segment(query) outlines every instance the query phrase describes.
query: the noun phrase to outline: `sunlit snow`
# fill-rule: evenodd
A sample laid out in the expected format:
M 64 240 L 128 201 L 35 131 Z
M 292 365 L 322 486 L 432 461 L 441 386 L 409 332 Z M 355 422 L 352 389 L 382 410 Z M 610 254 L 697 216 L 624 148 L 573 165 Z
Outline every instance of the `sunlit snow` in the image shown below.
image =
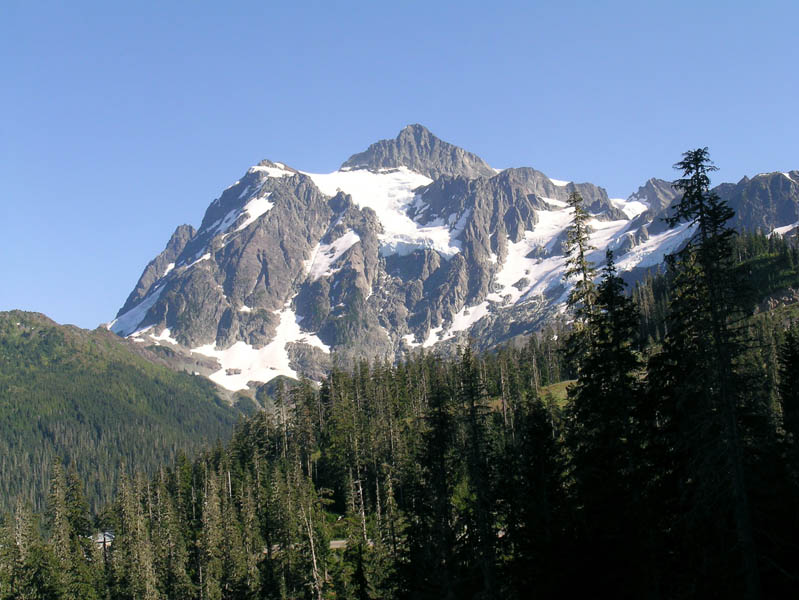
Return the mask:
M 650 207 L 647 203 L 632 197 L 628 200 L 620 199 L 610 199 L 610 201 L 614 207 L 622 210 L 628 218 L 632 219 L 644 212 Z
M 559 235 L 571 224 L 573 209 L 563 209 L 537 212 L 538 222 L 533 231 L 526 231 L 523 238 L 518 242 L 507 242 L 507 254 L 500 270 L 494 278 L 495 291 L 487 295 L 487 299 L 493 302 L 517 304 L 543 294 L 549 288 L 562 282 L 562 275 L 565 263 L 565 257 L 559 255 L 547 257 L 536 257 L 534 250 L 539 248 L 547 252 L 560 251 L 553 246 L 561 239 Z M 604 248 L 630 224 L 628 220 L 610 221 L 591 219 L 588 223 L 592 230 L 590 244 L 598 248 L 588 256 L 591 260 L 598 264 L 604 261 Z M 554 205 L 551 199 L 545 201 Z
M 264 166 L 256 165 L 249 168 L 248 172 L 260 172 L 265 173 L 270 177 L 278 178 L 295 175 L 296 173 L 288 169 L 281 163 L 274 163 L 275 166 Z
M 211 258 L 211 254 L 206 252 L 206 253 L 201 256 L 197 258 L 191 263 L 186 266 L 187 269 L 192 267 L 198 263 L 203 261 L 208 260 Z
M 612 243 L 629 225 L 630 221 L 626 220 L 610 221 L 603 221 L 595 219 L 590 219 L 588 224 L 591 229 L 590 243 L 595 249 L 588 254 L 588 259 L 598 265 L 605 262 L 606 248 L 611 247 L 613 249 Z
M 440 337 L 443 330 L 443 326 L 438 326 L 430 330 L 428 336 L 422 344 L 423 347 L 426 348 L 430 347 L 439 342 L 444 340 Z
M 294 378 L 298 377 L 296 371 L 291 367 L 286 345 L 290 343 L 303 343 L 320 349 L 327 354 L 331 350 L 314 334 L 303 332 L 300 328 L 296 315 L 290 308 L 286 308 L 278 313 L 280 319 L 274 339 L 264 347 L 257 349 L 243 341 L 237 342 L 227 349 L 217 350 L 213 343 L 192 349 L 191 352 L 215 358 L 219 361 L 221 368 L 209 376 L 212 381 L 231 391 L 246 389 L 249 381 L 267 382 L 280 375 Z
M 567 186 L 570 182 L 571 181 L 566 181 L 554 179 L 550 177 L 551 178 L 547 178 L 555 185 L 561 187 Z
M 240 231 L 244 229 L 272 208 L 273 208 L 274 204 L 268 200 L 270 193 L 268 193 L 263 196 L 251 200 L 243 207 L 242 212 L 247 214 L 246 220 L 236 228 L 236 231 Z
M 410 347 L 416 347 L 422 345 L 415 341 L 415 334 L 410 333 L 405 335 L 400 338 Z
M 159 335 L 152 335 L 151 333 L 151 338 L 154 340 L 167 342 L 173 345 L 177 345 L 178 341 L 171 337 L 171 333 L 169 329 L 165 328 Z
M 467 330 L 473 325 L 489 313 L 489 302 L 485 301 L 477 305 L 469 307 L 464 306 L 460 311 L 452 316 L 452 321 L 450 326 L 446 328 L 441 326 L 431 329 L 428 336 L 422 344 L 423 347 L 430 347 L 436 343 L 450 339 L 454 337 L 456 333 Z M 418 345 L 413 342 L 413 333 L 402 337 L 412 346 Z
M 797 222 L 792 224 L 780 227 L 774 228 L 773 232 L 783 236 L 795 228 L 799 226 L 799 222 Z
M 350 229 L 347 232 L 329 244 L 318 244 L 314 250 L 311 258 L 306 263 L 306 269 L 312 281 L 316 281 L 319 278 L 333 274 L 331 267 L 340 257 L 356 243 L 360 241 L 359 235 Z
M 135 306 L 122 315 L 112 321 L 106 325 L 108 329 L 121 336 L 127 336 L 136 331 L 150 309 L 157 301 L 164 289 L 164 286 L 157 286 L 155 289 Z
M 694 233 L 694 228 L 688 223 L 683 223 L 682 225 L 653 236 L 644 242 L 636 246 L 617 261 L 617 268 L 621 271 L 627 271 L 637 267 L 653 267 L 663 262 L 666 255 L 675 252 Z
M 307 173 L 322 192 L 331 196 L 336 194 L 339 190 L 351 195 L 355 204 L 362 208 L 368 207 L 375 211 L 384 231 L 379 237 L 381 244 L 381 255 L 395 254 L 406 255 L 419 248 L 432 248 L 446 257 L 451 257 L 460 251 L 460 242 L 456 239 L 461 232 L 465 222 L 458 221 L 449 226 L 442 223 L 426 224 L 417 223 L 407 216 L 406 210 L 415 201 L 415 188 L 430 184 L 432 180 L 405 167 L 386 169 L 376 173 L 366 170 L 342 170 L 327 174 L 317 174 Z

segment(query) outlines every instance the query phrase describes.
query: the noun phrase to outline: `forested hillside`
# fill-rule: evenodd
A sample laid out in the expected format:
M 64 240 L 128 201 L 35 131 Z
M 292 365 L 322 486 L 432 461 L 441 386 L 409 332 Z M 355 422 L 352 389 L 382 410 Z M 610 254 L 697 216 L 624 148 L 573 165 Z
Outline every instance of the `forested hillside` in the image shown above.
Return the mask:
M 63 597 L 186 598 L 521 598 L 610 593 L 629 598 L 744 597 L 729 489 L 724 481 L 724 455 L 694 447 L 700 434 L 708 445 L 714 438 L 714 413 L 691 416 L 692 403 L 669 399 L 683 380 L 667 374 L 662 341 L 638 353 L 638 332 L 648 326 L 617 293 L 620 282 L 607 273 L 596 293 L 604 316 L 617 301 L 628 319 L 591 320 L 596 350 L 583 358 L 578 380 L 565 399 L 551 394 L 576 366 L 567 364 L 563 347 L 574 339 L 551 329 L 522 347 L 479 357 L 466 350 L 452 362 L 422 354 L 397 366 L 364 363 L 351 371 L 335 370 L 318 390 L 307 381 L 291 389 L 279 388 L 276 414 L 261 412 L 240 424 L 228 446 L 218 445 L 193 462 L 182 457 L 151 479 L 139 474 L 126 479 L 109 509 L 91 518 L 76 484 L 69 486 L 61 472 L 54 480 L 48 519 L 50 542 L 44 542 L 22 503 L 6 522 L 1 584 L 7 597 L 46 582 Z M 746 318 L 744 332 L 750 342 L 735 364 L 742 381 L 737 419 L 759 576 L 767 598 L 788 595 L 797 576 L 792 541 L 799 532 L 794 506 L 799 502 L 795 370 L 799 364 L 799 329 L 785 330 L 791 306 Z M 760 237 L 755 265 L 781 260 L 783 244 Z M 117 535 L 103 559 L 99 549 L 83 537 L 105 529 Z M 677 359 L 670 367 L 682 375 L 694 366 Z M 669 289 L 668 277 L 651 279 L 650 288 Z M 70 539 L 69 552 L 57 550 L 54 539 Z
M 133 468 L 151 473 L 160 465 L 173 460 L 178 449 L 192 453 L 219 438 L 228 439 L 239 412 L 218 399 L 213 384 L 202 378 L 174 372 L 147 359 L 130 348 L 130 344 L 101 329 L 92 332 L 58 325 L 40 314 L 13 311 L 0 314 L 0 510 L 12 508 L 18 496 L 37 509 L 42 507 L 49 483 L 54 457 L 60 457 L 68 468 L 76 470 L 87 487 L 87 497 L 94 508 L 110 501 L 121 471 Z

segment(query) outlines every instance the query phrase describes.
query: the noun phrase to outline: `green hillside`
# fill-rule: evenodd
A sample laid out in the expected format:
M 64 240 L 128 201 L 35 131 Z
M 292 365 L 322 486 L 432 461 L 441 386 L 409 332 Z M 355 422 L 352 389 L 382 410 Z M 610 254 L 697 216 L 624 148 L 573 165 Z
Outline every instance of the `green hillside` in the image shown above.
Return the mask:
M 121 467 L 128 464 L 148 472 L 171 461 L 179 449 L 190 453 L 216 439 L 229 437 L 239 412 L 217 397 L 214 386 L 204 378 L 175 372 L 157 363 L 158 358 L 103 329 L 92 331 L 57 324 L 41 314 L 13 311 L 0 313 L 0 511 L 11 508 L 20 494 L 35 507 L 40 507 L 49 483 L 51 466 L 56 455 L 61 457 L 68 469 L 74 467 L 87 486 L 88 498 L 94 507 L 107 502 L 116 486 Z

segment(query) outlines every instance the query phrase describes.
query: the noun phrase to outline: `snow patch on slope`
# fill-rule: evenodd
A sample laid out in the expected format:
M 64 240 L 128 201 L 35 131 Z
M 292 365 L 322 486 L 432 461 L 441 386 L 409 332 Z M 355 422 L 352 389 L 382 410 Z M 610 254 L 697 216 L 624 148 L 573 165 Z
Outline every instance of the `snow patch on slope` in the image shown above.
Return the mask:
M 108 329 L 121 336 L 126 337 L 137 331 L 139 326 L 145 318 L 147 313 L 150 309 L 158 300 L 164 289 L 162 284 L 151 291 L 150 294 L 143 299 L 135 306 L 106 325 Z
M 334 271 L 331 268 L 334 263 L 356 243 L 360 242 L 360 238 L 356 232 L 349 230 L 330 244 L 318 244 L 315 249 L 310 260 L 306 261 L 306 271 L 311 279 L 311 281 L 315 281 L 322 277 L 331 275 Z
M 241 231 L 247 227 L 272 208 L 273 208 L 274 204 L 268 200 L 271 193 L 268 193 L 263 196 L 251 200 L 242 208 L 241 213 L 246 213 L 247 217 L 244 222 L 236 228 L 236 231 Z
M 539 239 L 534 232 L 526 231 L 523 239 L 515 243 L 509 242 L 507 248 L 508 252 L 501 270 L 496 274 L 494 282 L 496 291 L 487 295 L 487 299 L 494 302 L 515 304 L 523 301 L 533 296 L 542 294 L 552 285 L 559 284 L 565 261 L 564 256 L 554 256 L 546 258 L 527 257 L 535 248 L 541 246 Z
M 628 220 L 608 221 L 603 221 L 595 219 L 590 219 L 588 224 L 591 229 L 590 243 L 595 249 L 588 254 L 588 259 L 596 265 L 604 264 L 606 250 L 609 246 L 613 250 L 616 242 L 625 231 L 630 222 Z
M 457 313 L 452 316 L 452 321 L 450 327 L 439 326 L 431 329 L 427 337 L 421 345 L 426 348 L 432 346 L 437 343 L 452 339 L 458 333 L 468 329 L 489 313 L 489 302 L 485 301 L 477 305 L 469 307 L 465 306 Z M 413 334 L 409 334 L 403 337 L 410 346 L 419 346 L 413 341 L 414 337 Z
M 208 377 L 222 387 L 232 391 L 247 389 L 249 380 L 265 383 L 281 375 L 298 379 L 298 373 L 291 367 L 286 345 L 293 343 L 302 343 L 318 348 L 327 354 L 331 350 L 316 335 L 301 331 L 295 312 L 288 307 L 278 313 L 280 319 L 274 339 L 266 346 L 257 349 L 241 340 L 224 350 L 218 350 L 213 343 L 192 349 L 191 352 L 215 358 L 219 361 L 221 368 Z
M 554 247 L 560 238 L 560 234 L 570 225 L 573 213 L 572 208 L 547 211 L 537 211 L 538 221 L 533 231 L 526 231 L 523 238 L 517 242 L 508 242 L 507 254 L 500 270 L 494 277 L 494 291 L 486 297 L 491 302 L 517 304 L 544 294 L 547 290 L 562 283 L 562 276 L 565 265 L 565 257 L 561 255 L 543 257 L 535 256 L 543 251 L 547 253 L 559 253 L 560 249 Z M 598 264 L 604 262 L 604 250 L 629 224 L 628 220 L 606 221 L 591 219 L 588 223 L 592 230 L 589 242 L 598 249 L 589 254 L 589 259 Z M 552 200 L 545 200 L 552 205 Z
M 268 166 L 256 165 L 249 168 L 248 172 L 259 172 L 264 173 L 269 177 L 278 178 L 290 176 L 294 175 L 296 173 L 286 168 L 284 164 L 275 162 L 277 163 L 272 163 L 276 166 Z
M 642 213 L 646 211 L 649 207 L 648 203 L 634 198 L 634 196 L 627 200 L 621 199 L 610 199 L 611 204 L 616 208 L 622 210 L 629 219 L 633 219 Z
M 798 222 L 788 225 L 780 227 L 775 228 L 771 234 L 776 233 L 782 236 L 784 236 L 795 228 L 799 227 L 799 220 Z
M 197 257 L 194 261 L 187 265 L 186 264 L 186 269 L 188 269 L 194 266 L 198 263 L 207 260 L 211 259 L 211 255 L 208 251 L 201 256 Z
M 570 225 L 574 210 L 570 208 L 562 208 L 558 210 L 538 211 L 536 213 L 538 220 L 532 233 L 537 246 L 543 247 L 547 250 L 551 250 L 553 243 L 559 234 Z M 558 201 L 553 199 L 543 198 L 544 201 L 553 206 L 557 207 L 566 206 L 566 203 Z
M 621 271 L 628 271 L 638 267 L 644 268 L 657 266 L 663 261 L 666 255 L 677 251 L 682 244 L 694 234 L 694 227 L 688 223 L 684 223 L 676 227 L 668 230 L 652 237 L 646 241 L 633 248 L 617 261 L 617 268 Z
M 385 256 L 395 254 L 406 255 L 419 248 L 432 248 L 446 257 L 452 257 L 460 251 L 460 243 L 457 239 L 466 223 L 459 221 L 450 225 L 441 223 L 421 224 L 408 217 L 406 212 L 416 199 L 415 189 L 432 183 L 432 179 L 403 167 L 396 169 L 383 169 L 377 172 L 360 169 L 342 170 L 327 174 L 306 173 L 324 194 L 332 196 L 341 191 L 351 195 L 355 204 L 362 208 L 370 208 L 375 211 L 384 231 L 379 237 L 381 244 L 381 255 Z
M 171 333 L 169 329 L 165 328 L 160 334 L 156 335 L 151 335 L 151 339 L 158 341 L 164 341 L 169 343 L 173 345 L 178 345 L 178 341 L 174 338 L 171 337 Z

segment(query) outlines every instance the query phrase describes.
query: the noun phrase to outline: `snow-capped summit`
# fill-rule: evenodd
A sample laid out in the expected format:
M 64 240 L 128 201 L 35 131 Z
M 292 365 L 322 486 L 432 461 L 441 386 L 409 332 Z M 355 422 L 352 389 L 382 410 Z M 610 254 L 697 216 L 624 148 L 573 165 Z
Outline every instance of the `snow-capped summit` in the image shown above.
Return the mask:
M 493 169 L 478 156 L 438 139 L 421 125 L 409 125 L 393 139 L 379 141 L 347 160 L 337 172 L 323 174 L 308 173 L 279 162 L 263 161 L 253 166 L 209 205 L 198 230 L 186 225 L 178 227 L 162 253 L 149 263 L 109 329 L 144 343 L 166 346 L 188 368 L 216 360 L 216 368 L 197 369 L 228 390 L 240 390 L 279 376 L 320 378 L 335 351 L 341 359 L 395 357 L 414 347 L 450 347 L 472 335 L 478 347 L 485 348 L 533 331 L 559 310 L 564 299 L 562 241 L 572 215 L 565 202 L 572 192 L 579 192 L 592 215 L 593 260 L 599 264 L 607 247 L 614 249 L 619 266 L 628 271 L 656 265 L 692 233 L 687 227 L 668 230 L 661 219 L 678 193 L 665 181 L 650 180 L 627 199 L 611 199 L 598 185 L 553 179 L 532 168 Z M 793 170 L 717 187 L 746 221 L 780 228 L 799 221 L 799 172 Z M 740 198 L 753 198 L 772 212 L 755 209 Z

